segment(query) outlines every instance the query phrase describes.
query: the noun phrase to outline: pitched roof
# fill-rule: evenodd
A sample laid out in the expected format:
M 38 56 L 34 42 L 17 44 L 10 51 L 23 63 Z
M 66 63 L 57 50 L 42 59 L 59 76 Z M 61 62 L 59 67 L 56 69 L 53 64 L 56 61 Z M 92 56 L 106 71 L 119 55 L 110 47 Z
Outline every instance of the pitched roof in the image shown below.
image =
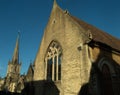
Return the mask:
M 74 20 L 83 28 L 88 31 L 89 29 L 92 34 L 93 40 L 97 42 L 99 42 L 105 44 L 118 51 L 120 51 L 120 39 L 118 39 L 105 32 L 104 32 L 101 30 L 100 30 L 93 26 L 75 17 L 71 16 L 73 20 Z

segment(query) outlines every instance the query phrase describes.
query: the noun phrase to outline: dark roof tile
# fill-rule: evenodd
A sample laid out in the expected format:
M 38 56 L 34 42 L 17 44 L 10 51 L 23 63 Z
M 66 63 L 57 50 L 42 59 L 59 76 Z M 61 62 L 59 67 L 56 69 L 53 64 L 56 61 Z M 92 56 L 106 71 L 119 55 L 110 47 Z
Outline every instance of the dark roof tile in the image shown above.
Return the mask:
M 92 32 L 93 39 L 94 41 L 102 43 L 107 45 L 116 50 L 120 51 L 120 39 L 118 39 L 105 32 L 104 32 L 101 30 L 100 30 L 93 26 L 75 17 L 71 16 L 73 20 L 74 20 L 82 27 L 87 31 L 90 30 L 91 34 Z

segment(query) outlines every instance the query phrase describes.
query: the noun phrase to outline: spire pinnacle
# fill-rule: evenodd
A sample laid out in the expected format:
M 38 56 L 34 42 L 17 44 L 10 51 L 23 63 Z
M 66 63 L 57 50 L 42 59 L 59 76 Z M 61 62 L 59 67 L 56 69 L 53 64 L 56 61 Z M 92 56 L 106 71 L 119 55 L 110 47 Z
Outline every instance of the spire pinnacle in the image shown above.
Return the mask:
M 18 32 L 18 37 L 17 38 L 15 47 L 13 55 L 12 62 L 16 64 L 17 63 L 19 63 L 19 38 L 20 32 Z
M 56 0 L 54 0 L 54 4 L 58 3 L 56 1 Z
M 57 1 L 55 0 L 54 1 L 53 5 L 56 6 L 57 6 Z

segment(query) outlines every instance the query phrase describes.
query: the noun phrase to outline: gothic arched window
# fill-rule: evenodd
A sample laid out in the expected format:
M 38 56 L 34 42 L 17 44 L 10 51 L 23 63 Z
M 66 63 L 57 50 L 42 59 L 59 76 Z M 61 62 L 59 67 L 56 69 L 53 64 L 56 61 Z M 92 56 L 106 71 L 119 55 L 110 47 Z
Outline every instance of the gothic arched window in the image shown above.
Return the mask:
M 55 41 L 52 41 L 49 46 L 46 53 L 45 58 L 45 75 L 46 79 L 50 80 L 55 81 L 61 80 L 61 61 L 62 49 L 59 43 Z

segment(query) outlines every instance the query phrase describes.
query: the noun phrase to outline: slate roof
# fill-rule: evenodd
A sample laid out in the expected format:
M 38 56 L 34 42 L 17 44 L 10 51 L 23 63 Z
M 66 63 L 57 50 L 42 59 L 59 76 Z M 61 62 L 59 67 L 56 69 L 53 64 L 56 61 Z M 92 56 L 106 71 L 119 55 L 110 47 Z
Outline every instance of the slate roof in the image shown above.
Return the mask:
M 120 39 L 118 39 L 105 32 L 104 32 L 101 30 L 100 30 L 97 28 L 79 19 L 75 17 L 71 16 L 72 18 L 73 19 L 83 28 L 88 31 L 89 29 L 92 34 L 93 40 L 97 42 L 99 42 L 105 44 L 118 51 L 120 51 Z

